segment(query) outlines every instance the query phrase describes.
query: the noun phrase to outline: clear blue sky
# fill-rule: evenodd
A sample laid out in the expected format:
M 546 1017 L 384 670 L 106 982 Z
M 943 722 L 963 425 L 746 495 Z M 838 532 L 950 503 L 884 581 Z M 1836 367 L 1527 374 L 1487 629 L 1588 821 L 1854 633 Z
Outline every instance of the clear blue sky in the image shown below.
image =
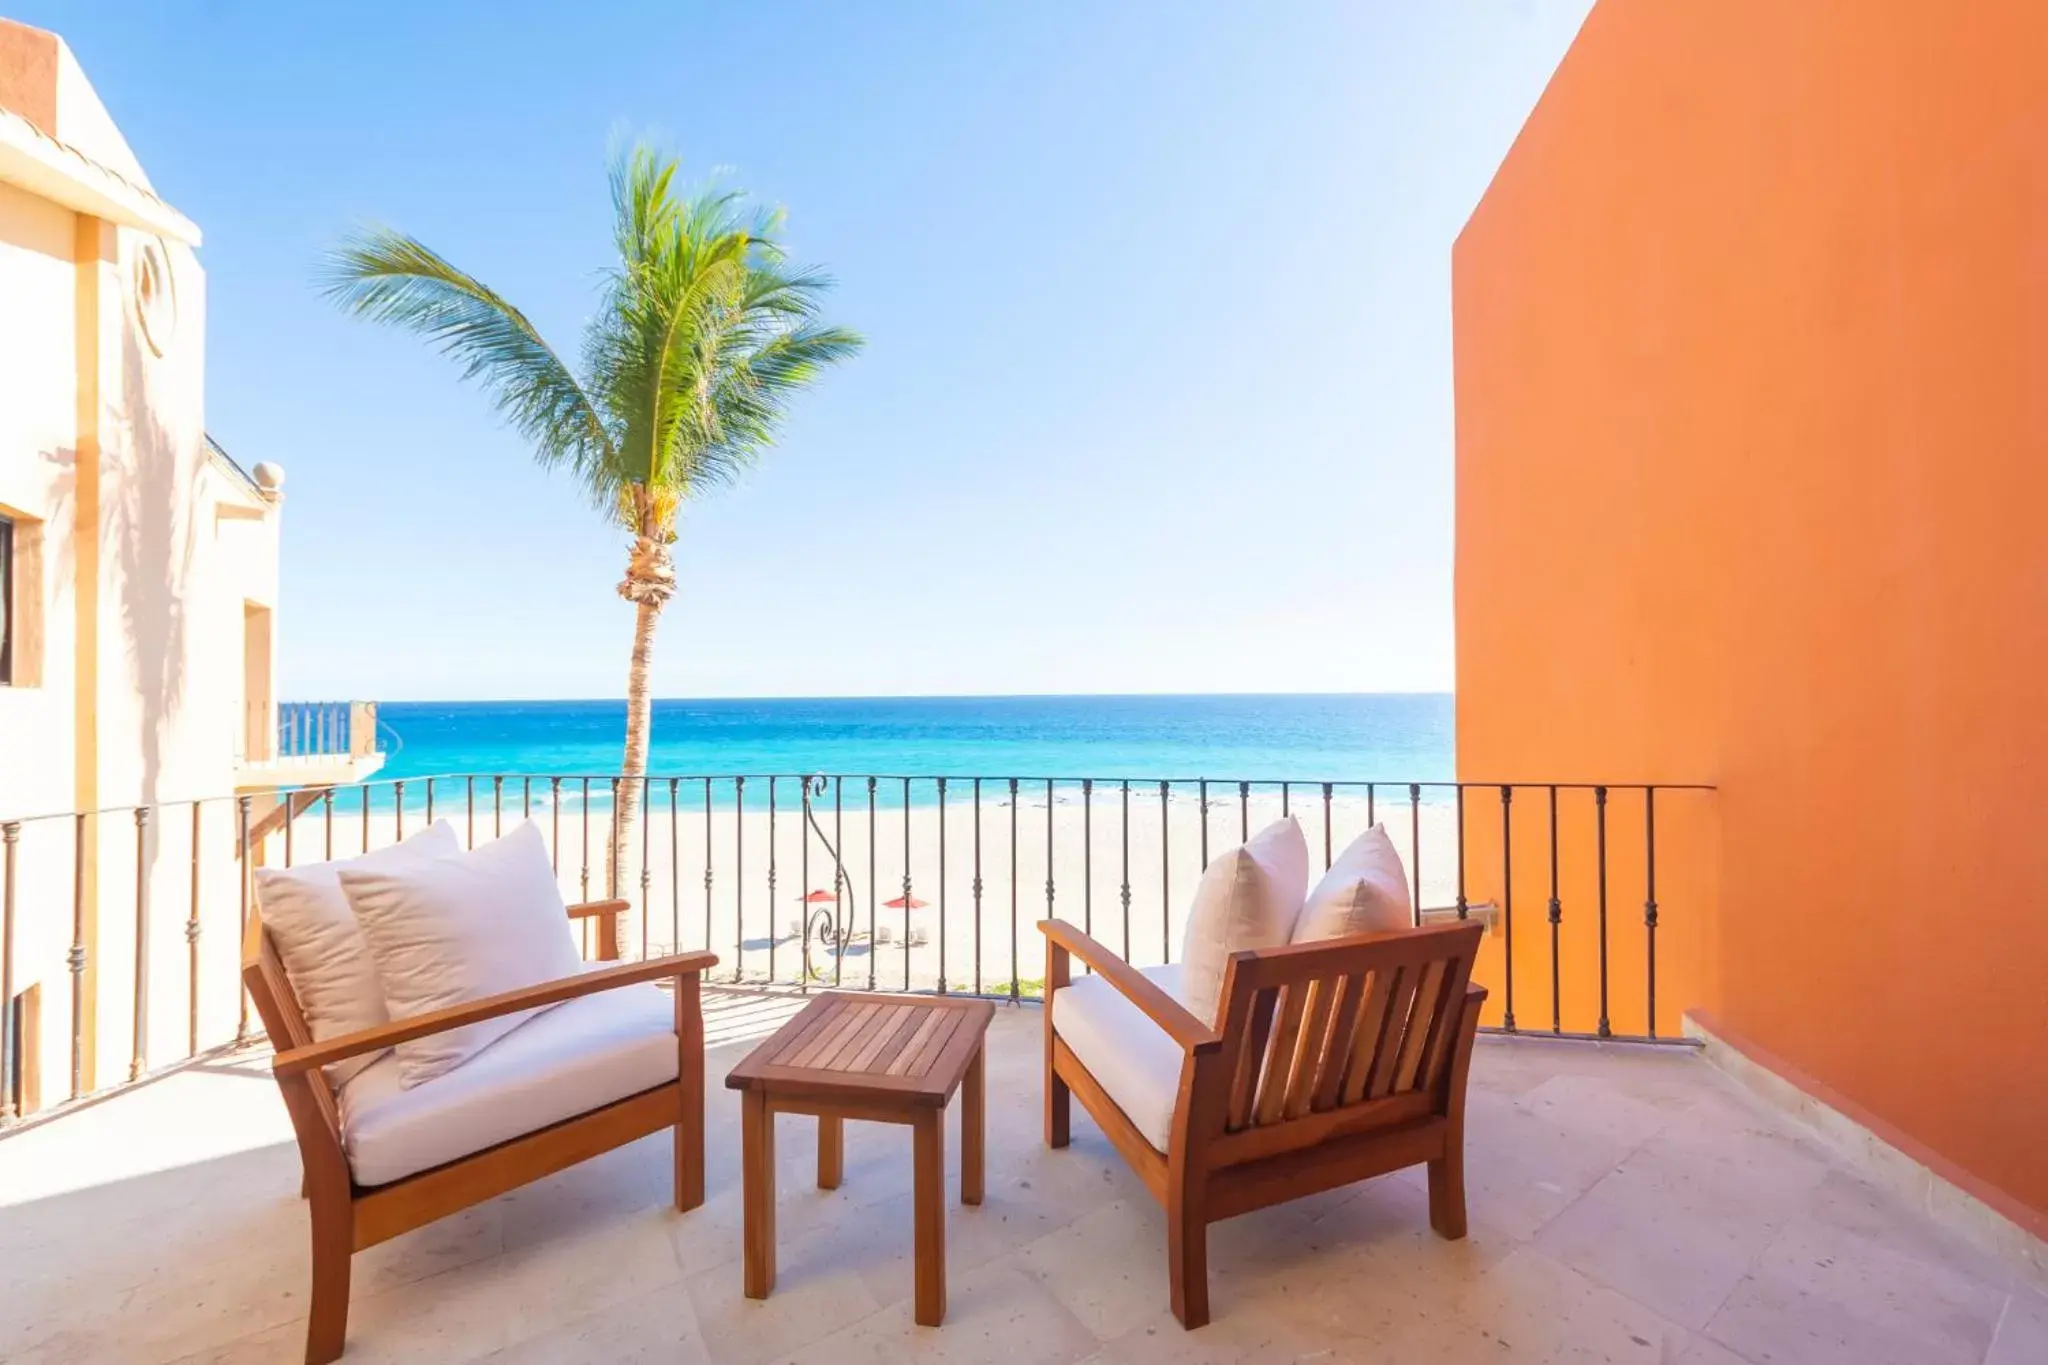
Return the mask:
M 65 35 L 161 192 L 206 231 L 209 428 L 246 464 L 272 459 L 287 469 L 282 653 L 286 695 L 382 698 L 620 696 L 631 617 L 615 593 L 624 542 L 495 423 L 487 404 L 417 340 L 340 318 L 307 285 L 321 247 L 366 217 L 408 229 L 515 299 L 561 346 L 574 347 L 608 246 L 603 161 L 616 128 L 663 137 L 686 162 L 787 207 L 793 247 L 840 278 L 831 314 L 869 335 L 869 351 L 800 402 L 780 446 L 745 487 L 694 507 L 678 545 L 682 586 L 657 643 L 658 696 L 1442 689 L 1452 683 L 1450 244 L 1581 21 L 1589 0 L 1325 0 L 1321 3 L 689 4 L 68 5 L 14 0 L 7 12 Z

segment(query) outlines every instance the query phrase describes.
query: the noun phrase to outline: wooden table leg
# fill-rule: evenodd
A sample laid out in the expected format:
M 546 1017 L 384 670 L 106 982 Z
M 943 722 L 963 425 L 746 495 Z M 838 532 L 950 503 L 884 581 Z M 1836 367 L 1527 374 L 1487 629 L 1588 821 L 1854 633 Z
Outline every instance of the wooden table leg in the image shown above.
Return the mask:
M 743 1239 L 744 1291 L 747 1298 L 764 1299 L 770 1294 L 776 1276 L 774 1115 L 762 1093 L 750 1089 L 742 1095 L 743 1181 Z
M 843 1145 L 844 1121 L 842 1117 L 820 1115 L 818 1121 L 818 1168 L 817 1181 L 819 1189 L 837 1189 L 841 1183 L 843 1172 Z
M 962 1203 L 968 1205 L 981 1205 L 984 1193 L 986 1116 L 985 1111 L 985 1047 L 977 1049 L 962 1081 L 960 1114 L 962 1163 L 960 1174 Z
M 937 1326 L 942 1323 L 946 1307 L 944 1166 L 944 1109 L 921 1109 L 914 1120 L 914 1268 L 915 1277 L 914 1320 L 918 1325 Z

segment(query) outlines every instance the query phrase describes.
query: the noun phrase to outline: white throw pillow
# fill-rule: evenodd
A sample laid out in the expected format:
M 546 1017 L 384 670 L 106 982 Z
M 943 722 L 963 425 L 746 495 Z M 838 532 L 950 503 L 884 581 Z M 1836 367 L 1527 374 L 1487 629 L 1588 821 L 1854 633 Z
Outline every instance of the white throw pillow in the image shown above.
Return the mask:
M 491 995 L 573 976 L 583 968 L 541 832 L 531 821 L 473 851 L 383 870 L 342 870 L 339 879 L 374 959 L 390 1017 L 400 1020 Z M 539 1011 L 528 1010 L 399 1044 L 395 1049 L 402 1085 L 411 1088 L 450 1070 Z
M 1183 999 L 1194 1014 L 1213 1025 L 1217 1020 L 1228 959 L 1236 951 L 1287 944 L 1307 890 L 1308 850 L 1298 822 L 1290 815 L 1265 827 L 1244 844 L 1215 858 L 1203 872 L 1189 915 L 1184 948 Z
M 1382 825 L 1375 824 L 1346 847 L 1310 893 L 1290 939 L 1295 943 L 1366 933 L 1408 929 L 1414 925 L 1410 888 L 1400 857 Z
M 460 852 L 460 842 L 450 823 L 439 820 L 400 843 L 350 859 L 255 870 L 254 883 L 260 916 L 277 950 L 314 1040 L 319 1042 L 388 1023 L 389 1016 L 370 952 L 338 879 L 340 869 L 389 868 Z M 385 1054 L 378 1052 L 339 1061 L 326 1068 L 331 1081 L 340 1086 Z

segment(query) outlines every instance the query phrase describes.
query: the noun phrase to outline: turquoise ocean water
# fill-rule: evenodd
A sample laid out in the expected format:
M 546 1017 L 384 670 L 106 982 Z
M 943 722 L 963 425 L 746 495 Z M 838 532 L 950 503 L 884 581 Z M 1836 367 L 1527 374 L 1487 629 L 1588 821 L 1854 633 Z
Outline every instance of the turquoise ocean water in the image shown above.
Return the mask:
M 879 698 L 656 701 L 649 773 L 661 777 L 820 773 L 902 776 L 1437 782 L 1453 778 L 1453 708 L 1450 694 L 1274 695 Z M 542 701 L 538 702 L 386 702 L 379 709 L 384 745 L 391 755 L 379 779 L 441 774 L 602 775 L 620 767 L 624 717 L 623 701 Z M 919 783 L 919 800 L 932 800 L 935 790 Z

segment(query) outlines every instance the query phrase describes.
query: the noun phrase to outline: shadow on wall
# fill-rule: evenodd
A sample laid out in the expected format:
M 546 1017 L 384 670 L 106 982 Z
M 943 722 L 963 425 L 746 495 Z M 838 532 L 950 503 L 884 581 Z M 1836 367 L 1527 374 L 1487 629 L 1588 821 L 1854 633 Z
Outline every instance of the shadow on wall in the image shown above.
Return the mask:
M 137 694 L 140 777 L 136 800 L 150 805 L 161 801 L 167 733 L 183 707 L 190 661 L 190 597 L 200 521 L 195 503 L 197 467 L 174 433 L 156 420 L 143 370 L 147 361 L 131 331 L 124 330 L 121 401 L 128 436 L 118 491 L 105 511 L 109 548 L 119 571 L 120 619 Z M 153 871 L 158 849 L 151 840 L 150 859 Z

